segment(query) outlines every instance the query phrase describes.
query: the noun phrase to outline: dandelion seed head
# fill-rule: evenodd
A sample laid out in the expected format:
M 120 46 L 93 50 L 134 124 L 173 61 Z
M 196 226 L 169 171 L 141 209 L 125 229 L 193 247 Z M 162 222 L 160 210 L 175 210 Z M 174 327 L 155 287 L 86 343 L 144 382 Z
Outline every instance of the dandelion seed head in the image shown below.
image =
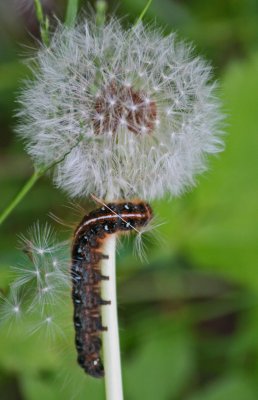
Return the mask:
M 67 28 L 60 25 L 52 38 L 49 48 L 42 47 L 35 59 L 35 80 L 27 84 L 19 100 L 21 104 L 19 132 L 26 142 L 28 151 L 37 165 L 49 165 L 58 159 L 63 160 L 55 167 L 54 178 L 56 185 L 67 191 L 73 197 L 94 194 L 103 199 L 108 195 L 114 199 L 139 197 L 146 201 L 163 196 L 166 192 L 176 197 L 195 184 L 195 177 L 207 168 L 207 155 L 222 151 L 221 128 L 222 115 L 216 93 L 216 85 L 211 82 L 211 68 L 203 59 L 194 56 L 191 47 L 181 42 L 172 33 L 165 38 L 156 28 L 145 27 L 140 23 L 129 30 L 123 29 L 119 21 L 112 19 L 100 30 L 90 19 L 80 22 L 73 28 Z M 39 246 L 37 251 L 46 250 L 44 246 Z M 157 151 L 152 151 L 153 145 Z

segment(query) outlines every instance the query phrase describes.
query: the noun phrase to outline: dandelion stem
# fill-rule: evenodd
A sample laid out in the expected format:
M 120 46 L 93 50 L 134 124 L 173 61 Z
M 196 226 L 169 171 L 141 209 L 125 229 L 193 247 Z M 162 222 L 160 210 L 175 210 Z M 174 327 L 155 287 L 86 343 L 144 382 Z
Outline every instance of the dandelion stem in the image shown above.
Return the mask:
M 67 10 L 66 15 L 65 21 L 65 25 L 69 27 L 73 26 L 75 22 L 78 10 L 79 4 L 79 0 L 68 0 Z
M 33 174 L 18 193 L 12 201 L 8 205 L 0 215 L 0 226 L 13 210 L 20 202 L 30 190 L 41 176 L 43 176 L 47 171 L 51 169 L 56 165 L 63 161 L 68 154 L 83 140 L 83 136 L 80 136 L 79 138 L 71 148 L 64 154 L 58 159 L 51 164 L 47 166 L 35 169 L 34 173 Z
M 99 28 L 100 27 L 104 26 L 106 15 L 107 4 L 105 0 L 97 0 L 96 5 L 96 24 Z
M 103 333 L 103 353 L 104 357 L 105 379 L 106 400 L 123 400 L 122 378 L 121 369 L 119 338 L 117 310 L 116 287 L 116 264 L 115 260 L 116 240 L 115 235 L 113 235 L 105 241 L 104 254 L 108 255 L 109 259 L 102 261 L 102 274 L 109 276 L 109 280 L 102 281 L 102 296 L 104 300 L 110 300 L 112 304 L 108 305 L 102 306 L 102 324 L 109 329 Z
M 41 36 L 43 42 L 47 47 L 49 44 L 49 20 L 47 16 L 44 16 L 44 14 L 42 6 L 40 0 L 34 0 L 34 4 L 35 8 L 36 16 L 40 26 L 40 30 Z
M 138 23 L 143 20 L 144 17 L 150 6 L 152 2 L 152 0 L 148 0 L 147 4 L 146 5 L 139 16 L 136 20 L 133 26 L 133 27 L 137 26 Z
M 0 225 L 1 225 L 13 210 L 20 202 L 33 186 L 43 173 L 39 170 L 35 170 L 33 174 L 18 193 L 15 197 L 11 202 L 0 215 Z

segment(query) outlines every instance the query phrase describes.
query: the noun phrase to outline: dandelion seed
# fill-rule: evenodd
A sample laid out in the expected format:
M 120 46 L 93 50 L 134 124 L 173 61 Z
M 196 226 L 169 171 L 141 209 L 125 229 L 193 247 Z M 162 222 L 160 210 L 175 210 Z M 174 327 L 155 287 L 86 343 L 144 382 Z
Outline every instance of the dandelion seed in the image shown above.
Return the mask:
M 52 323 L 52 317 L 47 317 L 45 321 L 46 321 L 47 325 L 48 324 Z
M 61 333 L 63 336 L 63 331 L 58 323 L 55 322 L 55 317 L 52 315 L 43 315 L 41 320 L 33 325 L 29 331 L 30 335 L 37 333 L 42 333 L 50 339 L 54 339 L 57 333 L 60 335 Z
M 23 315 L 24 321 L 28 316 L 33 316 L 34 323 L 29 333 L 34 333 L 41 327 L 47 325 L 53 329 L 57 330 L 57 324 L 52 320 L 56 319 L 55 314 L 59 312 L 67 298 L 69 298 L 70 276 L 68 267 L 70 260 L 64 253 L 66 249 L 66 243 L 58 243 L 53 229 L 47 224 L 41 227 L 38 223 L 29 229 L 27 237 L 24 235 L 20 237 L 20 244 L 22 249 L 26 249 L 23 262 L 17 267 L 12 268 L 15 278 L 10 287 L 9 295 L 5 298 L 0 306 L 0 320 L 8 320 L 12 322 L 19 319 Z M 45 316 L 51 310 L 51 316 Z
M 40 272 L 34 264 L 30 263 L 29 268 L 24 268 L 23 266 L 19 267 L 12 267 L 12 269 L 16 275 L 16 279 L 15 280 L 12 284 L 12 286 L 17 288 L 25 285 L 29 283 L 30 282 L 36 281 L 38 287 L 41 283 L 41 277 Z
M 12 289 L 7 297 L 0 295 L 0 300 L 2 300 L 2 303 L 0 307 L 0 322 L 9 322 L 11 327 L 12 323 L 20 319 L 22 315 L 22 303 L 23 297 L 21 291 L 16 288 L 12 288 Z

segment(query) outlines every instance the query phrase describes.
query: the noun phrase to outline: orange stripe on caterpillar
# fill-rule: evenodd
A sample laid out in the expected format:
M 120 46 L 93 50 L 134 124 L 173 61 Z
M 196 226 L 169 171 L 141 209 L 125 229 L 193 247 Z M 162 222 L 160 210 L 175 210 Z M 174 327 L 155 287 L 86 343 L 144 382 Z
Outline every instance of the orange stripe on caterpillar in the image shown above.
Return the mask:
M 100 333 L 108 328 L 102 326 L 101 319 L 100 306 L 110 304 L 110 302 L 102 299 L 100 295 L 100 284 L 101 280 L 107 280 L 110 278 L 101 274 L 100 265 L 100 261 L 109 257 L 101 252 L 103 242 L 109 235 L 132 230 L 137 230 L 147 225 L 152 217 L 152 212 L 151 208 L 147 203 L 141 202 L 126 202 L 122 203 L 109 203 L 94 211 L 85 216 L 75 230 L 72 248 L 72 265 L 71 269 L 72 281 L 72 296 L 74 309 L 75 344 L 76 344 L 79 365 L 84 369 L 86 373 L 96 378 L 104 376 L 104 368 L 100 357 L 101 343 Z

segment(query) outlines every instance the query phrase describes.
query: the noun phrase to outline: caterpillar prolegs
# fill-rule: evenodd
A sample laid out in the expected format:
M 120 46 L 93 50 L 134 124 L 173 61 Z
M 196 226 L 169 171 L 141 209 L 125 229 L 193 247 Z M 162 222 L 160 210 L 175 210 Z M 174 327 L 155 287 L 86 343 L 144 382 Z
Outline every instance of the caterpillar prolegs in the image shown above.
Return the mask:
M 104 368 L 100 357 L 101 343 L 100 333 L 108 329 L 102 326 L 100 308 L 102 306 L 108 306 L 110 302 L 101 298 L 100 293 L 100 284 L 101 280 L 107 280 L 110 278 L 101 274 L 100 262 L 109 256 L 102 253 L 102 246 L 105 239 L 110 235 L 125 231 L 136 230 L 148 224 L 152 217 L 152 211 L 150 206 L 143 202 L 126 202 L 124 203 L 110 203 L 86 215 L 75 230 L 72 248 L 72 265 L 71 269 L 72 281 L 72 296 L 74 307 L 75 342 L 78 355 L 78 363 L 84 369 L 86 373 L 96 378 L 104 376 Z

